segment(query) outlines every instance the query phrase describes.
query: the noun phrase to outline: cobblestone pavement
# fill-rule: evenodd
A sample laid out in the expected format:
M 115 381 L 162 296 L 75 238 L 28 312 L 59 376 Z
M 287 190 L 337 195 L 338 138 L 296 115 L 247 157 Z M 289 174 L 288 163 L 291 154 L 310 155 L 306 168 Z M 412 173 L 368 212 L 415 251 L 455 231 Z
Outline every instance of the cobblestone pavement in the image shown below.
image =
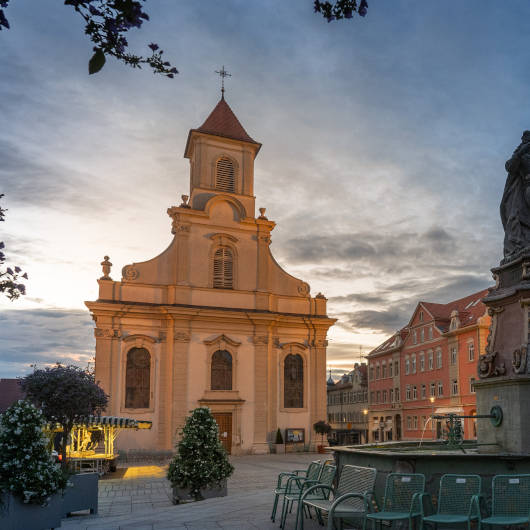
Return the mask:
M 175 506 L 171 503 L 171 493 L 169 484 L 165 478 L 165 469 L 157 466 L 139 466 L 117 471 L 119 478 L 104 479 L 99 481 L 99 513 L 95 515 L 75 515 L 63 520 L 61 528 L 80 530 L 141 530 L 184 529 L 195 530 L 226 529 L 241 530 L 245 529 L 278 530 L 279 513 L 276 524 L 269 521 L 273 499 L 272 492 L 279 472 L 288 470 L 305 468 L 310 461 L 317 459 L 322 455 L 306 453 L 292 453 L 284 455 L 255 455 L 230 458 L 236 470 L 228 482 L 228 496 Z M 305 530 L 322 530 L 314 521 L 306 520 Z M 294 529 L 294 513 L 289 516 L 286 530 Z

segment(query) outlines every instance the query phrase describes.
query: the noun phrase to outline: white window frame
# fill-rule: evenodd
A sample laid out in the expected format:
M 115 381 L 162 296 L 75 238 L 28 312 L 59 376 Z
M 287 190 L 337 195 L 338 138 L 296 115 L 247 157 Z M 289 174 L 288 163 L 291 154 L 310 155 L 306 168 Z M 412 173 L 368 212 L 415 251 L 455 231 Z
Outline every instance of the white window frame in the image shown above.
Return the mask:
M 474 361 L 475 359 L 475 354 L 474 341 L 470 341 L 468 344 L 468 360 L 470 361 Z

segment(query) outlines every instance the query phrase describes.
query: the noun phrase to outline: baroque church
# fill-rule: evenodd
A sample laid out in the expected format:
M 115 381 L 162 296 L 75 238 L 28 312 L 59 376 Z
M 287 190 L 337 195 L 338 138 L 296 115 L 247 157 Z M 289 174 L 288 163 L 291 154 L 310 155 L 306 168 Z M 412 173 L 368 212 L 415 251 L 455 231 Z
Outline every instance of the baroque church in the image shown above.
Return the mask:
M 254 162 L 262 145 L 249 136 L 225 100 L 224 95 L 203 124 L 189 132 L 184 155 L 190 162 L 190 196 L 182 195 L 182 204 L 168 208 L 173 238 L 166 250 L 151 260 L 124 266 L 121 281 L 111 280 L 108 257 L 102 264 L 104 274 L 99 280 L 98 301 L 86 302 L 95 323 L 96 351 L 96 379 L 110 397 L 106 414 L 153 421 L 151 431 L 122 434 L 118 442 L 121 451 L 171 451 L 190 410 L 199 406 L 208 406 L 219 424 L 221 441 L 231 454 L 267 453 L 277 430 L 296 429 L 297 437 L 303 432 L 304 444 L 313 448 L 319 440 L 311 427 L 315 422 L 326 419 L 326 333 L 335 320 L 327 316 L 325 297 L 320 293 L 312 297 L 307 283 L 286 273 L 275 260 L 270 250 L 271 233 L 276 224 L 265 216 L 265 207 L 256 218 L 254 190 Z

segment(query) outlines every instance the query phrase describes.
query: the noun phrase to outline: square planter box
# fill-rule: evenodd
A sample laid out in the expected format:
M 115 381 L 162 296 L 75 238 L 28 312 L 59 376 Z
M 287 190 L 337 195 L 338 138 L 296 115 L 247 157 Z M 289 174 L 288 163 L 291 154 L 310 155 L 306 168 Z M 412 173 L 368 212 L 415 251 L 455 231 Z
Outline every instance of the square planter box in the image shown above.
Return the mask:
M 92 515 L 98 512 L 98 485 L 99 477 L 98 473 L 85 473 L 70 476 L 68 481 L 73 483 L 73 487 L 68 486 L 64 492 L 63 499 L 62 516 L 66 517 L 69 513 L 88 509 Z
M 201 495 L 203 500 L 216 497 L 221 497 L 227 495 L 227 483 L 226 479 L 220 483 L 222 485 L 217 485 L 209 486 L 200 490 Z M 191 502 L 195 501 L 195 499 L 190 493 L 188 489 L 177 488 L 173 488 L 173 504 L 177 504 Z
M 0 507 L 0 528 L 3 530 L 42 530 L 61 527 L 62 503 L 62 495 L 59 493 L 52 496 L 49 504 L 45 507 L 35 504 L 26 504 L 17 498 L 10 495 L 1 495 L 2 505 Z
M 285 444 L 274 444 L 276 454 L 285 454 L 286 450 L 285 448 Z

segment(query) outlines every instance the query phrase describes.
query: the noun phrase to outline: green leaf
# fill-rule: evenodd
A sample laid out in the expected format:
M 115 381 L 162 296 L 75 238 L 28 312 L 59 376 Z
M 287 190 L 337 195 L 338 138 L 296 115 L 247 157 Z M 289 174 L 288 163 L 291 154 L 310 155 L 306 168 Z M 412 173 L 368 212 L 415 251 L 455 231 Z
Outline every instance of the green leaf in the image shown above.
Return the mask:
M 99 72 L 105 64 L 105 56 L 101 49 L 97 48 L 94 54 L 90 60 L 88 70 L 89 68 L 89 74 L 93 74 Z

